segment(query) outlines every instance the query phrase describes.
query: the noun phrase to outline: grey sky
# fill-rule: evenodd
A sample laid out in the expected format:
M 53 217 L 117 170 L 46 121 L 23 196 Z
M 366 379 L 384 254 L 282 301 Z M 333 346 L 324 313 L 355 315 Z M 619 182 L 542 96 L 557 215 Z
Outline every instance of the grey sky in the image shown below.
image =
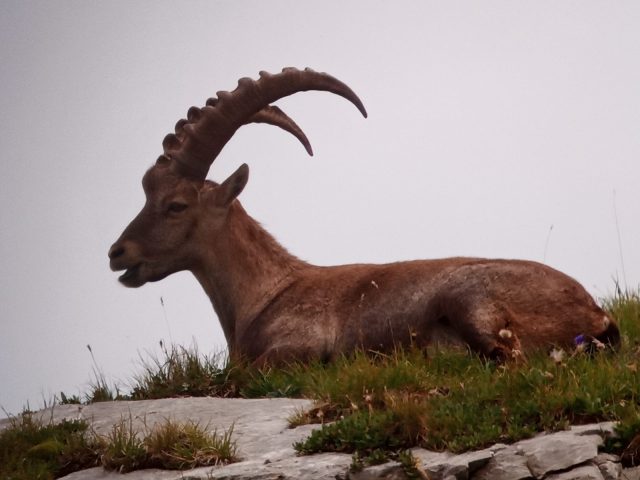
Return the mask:
M 612 291 L 614 275 L 634 288 L 640 283 L 640 3 L 636 1 L 488 1 L 406 2 L 358 1 L 110 2 L 6 0 L 0 3 L 0 143 L 1 147 L 0 275 L 0 405 L 15 414 L 28 400 L 33 408 L 61 390 L 71 394 L 85 391 L 92 369 L 87 343 L 110 380 L 125 382 L 136 370 L 138 352 L 156 349 L 160 339 L 188 345 L 195 338 L 202 351 L 224 347 L 223 335 L 207 298 L 190 274 L 183 273 L 133 291 L 120 286 L 107 264 L 107 249 L 143 204 L 140 177 L 161 151 L 161 140 L 191 105 L 201 105 L 218 90 L 233 90 L 238 78 L 288 66 L 311 67 L 341 78 L 359 94 L 371 116 L 366 120 L 345 100 L 323 93 L 299 94 L 278 103 L 305 129 L 317 155 L 310 159 L 294 138 L 270 126 L 249 126 L 240 130 L 213 167 L 209 178 L 222 179 L 244 161 L 251 166 L 251 180 L 240 198 L 248 211 L 296 255 L 320 265 L 465 255 L 542 260 L 578 279 L 597 297 Z M 622 250 L 618 246 L 614 204 L 614 192 Z

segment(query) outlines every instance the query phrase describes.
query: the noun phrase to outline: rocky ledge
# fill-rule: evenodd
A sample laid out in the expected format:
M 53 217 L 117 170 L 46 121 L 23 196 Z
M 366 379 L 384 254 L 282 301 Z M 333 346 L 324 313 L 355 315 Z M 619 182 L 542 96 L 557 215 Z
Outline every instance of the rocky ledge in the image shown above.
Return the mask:
M 362 480 L 384 479 L 397 480 L 407 478 L 401 464 L 394 462 L 368 467 L 356 473 L 349 473 L 351 455 L 328 453 L 307 456 L 297 456 L 292 446 L 294 442 L 304 439 L 317 425 L 308 425 L 292 429 L 288 428 L 287 418 L 297 411 L 310 408 L 312 401 L 300 399 L 253 399 L 181 398 L 130 402 L 123 401 L 98 403 L 82 407 L 71 405 L 59 406 L 39 412 L 44 421 L 81 418 L 90 422 L 97 433 L 105 434 L 124 417 L 133 419 L 134 428 L 148 428 L 169 418 L 178 421 L 192 420 L 212 431 L 223 431 L 233 427 L 233 438 L 237 444 L 240 461 L 226 466 L 200 468 L 186 471 L 143 470 L 122 474 L 95 468 L 69 474 L 64 480 L 190 480 L 203 479 L 250 480 L 300 479 L 327 480 L 343 479 Z M 418 476 L 431 480 L 512 480 L 535 479 L 558 480 L 640 480 L 640 469 L 622 469 L 617 456 L 599 453 L 598 448 L 607 436 L 613 435 L 613 424 L 609 422 L 576 427 L 552 434 L 543 434 L 511 445 L 497 444 L 487 449 L 456 455 L 446 452 L 432 452 L 418 448 L 411 450 L 418 463 Z

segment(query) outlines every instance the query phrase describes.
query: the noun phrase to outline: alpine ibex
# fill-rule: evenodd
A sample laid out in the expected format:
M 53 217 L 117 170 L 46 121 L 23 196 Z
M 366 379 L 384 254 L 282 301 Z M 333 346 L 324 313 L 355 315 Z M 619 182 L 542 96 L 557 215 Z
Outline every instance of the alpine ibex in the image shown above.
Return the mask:
M 142 178 L 147 203 L 109 250 L 111 270 L 124 272 L 118 280 L 127 287 L 138 287 L 184 269 L 192 272 L 207 293 L 220 320 L 232 357 L 243 357 L 258 363 L 330 358 L 356 349 L 388 351 L 398 344 L 424 346 L 435 341 L 465 344 L 485 357 L 503 359 L 534 349 L 571 346 L 578 335 L 616 345 L 619 339 L 618 327 L 577 281 L 545 265 L 529 261 L 456 258 L 411 261 L 387 264 L 359 264 L 325 267 L 311 265 L 290 254 L 244 210 L 237 198 L 247 183 L 249 168 L 245 163 L 221 184 L 206 180 L 209 167 L 239 127 L 247 123 L 260 122 L 275 125 L 295 135 L 311 155 L 310 144 L 301 129 L 282 110 L 269 104 L 296 92 L 312 90 L 327 91 L 349 99 L 366 118 L 365 108 L 355 93 L 345 84 L 327 74 L 288 68 L 277 74 L 261 73 L 258 81 L 243 77 L 233 92 L 219 92 L 201 108 L 192 107 L 163 142 L 164 152 Z

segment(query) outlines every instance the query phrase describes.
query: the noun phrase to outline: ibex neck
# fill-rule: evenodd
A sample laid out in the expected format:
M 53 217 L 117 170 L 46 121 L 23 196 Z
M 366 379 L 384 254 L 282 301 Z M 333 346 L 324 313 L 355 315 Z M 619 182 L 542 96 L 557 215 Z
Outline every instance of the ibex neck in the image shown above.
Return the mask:
M 203 259 L 193 269 L 194 274 L 208 295 L 219 318 L 231 353 L 235 350 L 235 340 L 252 320 L 266 307 L 275 295 L 294 281 L 296 271 L 309 265 L 292 255 L 252 218 L 244 210 L 237 201 L 229 210 L 226 227 L 222 229 L 220 236 L 208 240 Z

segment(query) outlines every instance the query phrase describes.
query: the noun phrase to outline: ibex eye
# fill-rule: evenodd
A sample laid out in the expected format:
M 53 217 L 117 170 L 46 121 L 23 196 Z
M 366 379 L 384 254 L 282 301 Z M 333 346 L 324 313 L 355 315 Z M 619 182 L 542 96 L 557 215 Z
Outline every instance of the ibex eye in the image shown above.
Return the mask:
M 187 204 L 176 202 L 171 202 L 168 207 L 168 211 L 174 213 L 178 213 L 183 211 L 187 208 Z

